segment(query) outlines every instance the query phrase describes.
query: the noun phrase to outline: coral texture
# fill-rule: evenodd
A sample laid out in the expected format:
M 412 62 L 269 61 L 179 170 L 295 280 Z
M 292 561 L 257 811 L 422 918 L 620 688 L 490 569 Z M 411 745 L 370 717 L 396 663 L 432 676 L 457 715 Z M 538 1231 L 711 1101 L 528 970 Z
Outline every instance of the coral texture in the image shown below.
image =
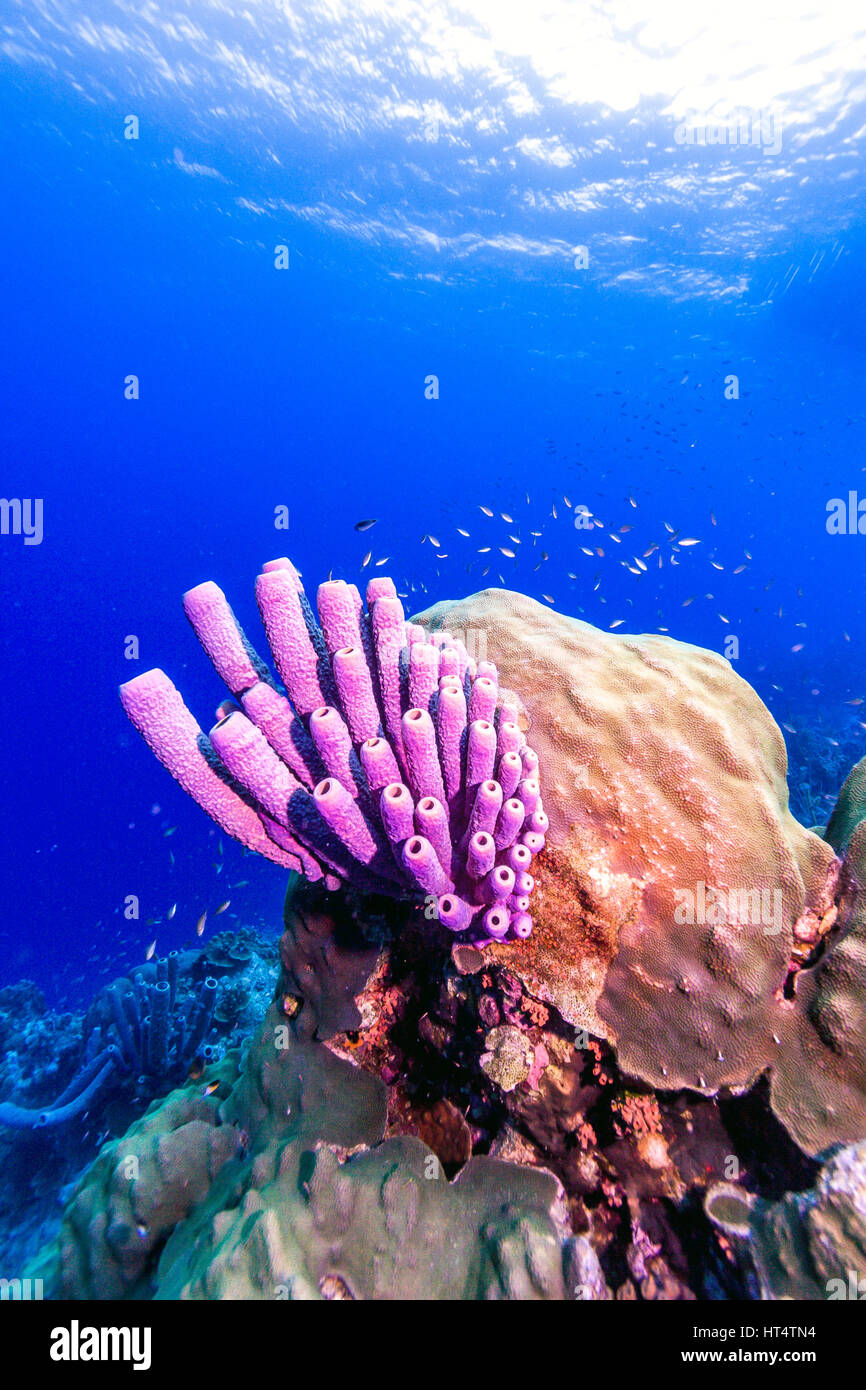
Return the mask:
M 857 825 L 866 817 L 866 758 L 863 758 L 852 768 L 843 785 L 830 820 L 826 828 L 825 837 L 838 854 L 845 850 Z
M 274 1006 L 251 1044 L 238 1077 L 229 1056 L 209 1072 L 204 1091 L 190 1084 L 158 1103 L 119 1140 L 107 1145 L 75 1189 L 57 1239 L 31 1270 L 46 1279 L 49 1296 L 74 1298 L 307 1299 L 557 1299 L 580 1296 L 579 1279 L 591 1286 L 585 1296 L 602 1296 L 603 1280 L 592 1250 L 564 1226 L 559 1183 L 549 1172 L 490 1158 L 473 1159 L 449 1183 L 435 1154 L 418 1138 L 382 1139 L 387 1115 L 383 1083 L 299 1035 Z
M 537 865 L 533 936 L 503 955 L 495 942 L 485 951 L 488 960 L 506 962 L 533 995 L 554 1005 L 565 1020 L 612 1044 L 623 1072 L 658 1088 L 744 1091 L 769 1068 L 774 1109 L 803 1150 L 814 1155 L 833 1142 L 853 1142 L 866 1135 L 866 1058 L 862 1044 L 866 990 L 866 863 L 855 831 L 843 872 L 830 846 L 798 824 L 788 812 L 784 742 L 765 705 L 721 656 L 665 637 L 609 635 L 516 594 L 491 589 L 459 603 L 441 603 L 417 619 L 434 633 L 441 627 L 482 628 L 504 683 L 519 682 L 532 742 L 545 768 L 546 806 L 550 821 L 546 852 Z
M 222 591 L 209 581 L 186 593 L 185 614 L 232 695 L 207 739 L 165 673 L 151 670 L 120 687 L 124 710 L 168 770 L 228 834 L 277 863 L 335 887 L 341 881 L 390 896 L 421 895 L 436 903 L 439 919 L 451 929 L 502 940 L 531 934 L 532 861 L 543 847 L 548 822 L 540 798 L 537 757 L 519 728 L 516 704 L 501 697 L 495 665 L 470 659 L 463 641 L 444 631 L 428 639 L 419 625 L 407 623 L 392 581 L 378 577 L 368 583 L 366 612 L 356 586 L 329 580 L 318 589 L 319 627 L 294 566 L 285 558 L 267 563 L 255 586 L 259 609 L 286 695 L 282 694 L 236 622 Z
M 841 1149 L 822 1169 L 814 1187 L 803 1193 L 789 1193 L 777 1204 L 757 1199 L 752 1205 L 748 1220 L 748 1234 L 739 1252 L 753 1260 L 760 1282 L 763 1297 L 770 1299 L 861 1301 L 866 1294 L 866 1143 Z
M 101 1299 L 150 1296 L 150 1280 L 156 1258 L 168 1234 L 208 1193 L 223 1164 L 241 1152 L 242 1144 L 237 1128 L 219 1125 L 220 1089 L 224 1094 L 237 1072 L 229 1057 L 215 1070 L 220 1084 L 209 1086 L 209 1095 L 191 1087 L 173 1092 L 164 1100 L 155 1102 L 121 1139 L 108 1143 L 77 1185 L 65 1211 L 56 1242 L 39 1257 L 34 1272 L 45 1279 L 52 1298 Z

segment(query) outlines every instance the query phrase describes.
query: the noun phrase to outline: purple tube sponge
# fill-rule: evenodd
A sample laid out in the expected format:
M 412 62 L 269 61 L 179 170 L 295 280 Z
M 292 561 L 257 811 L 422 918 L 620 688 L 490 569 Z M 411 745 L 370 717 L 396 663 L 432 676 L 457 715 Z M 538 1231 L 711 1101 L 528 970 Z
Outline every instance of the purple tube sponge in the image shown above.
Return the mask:
M 349 882 L 361 891 L 434 901 L 442 925 L 476 939 L 524 938 L 531 930 L 532 861 L 542 850 L 548 822 L 541 803 L 538 760 L 519 727 L 514 700 L 500 693 L 496 667 L 488 660 L 475 664 L 458 638 L 408 623 L 392 580 L 376 576 L 367 586 L 366 609 L 356 586 L 336 580 L 318 587 L 318 622 L 295 566 L 284 557 L 265 564 L 255 590 L 279 681 L 247 640 L 221 590 L 211 582 L 200 584 L 184 596 L 185 613 L 233 699 L 220 705 L 219 720 L 207 738 L 162 671 L 145 672 L 120 688 L 125 712 L 168 770 L 221 827 L 248 848 L 330 887 Z

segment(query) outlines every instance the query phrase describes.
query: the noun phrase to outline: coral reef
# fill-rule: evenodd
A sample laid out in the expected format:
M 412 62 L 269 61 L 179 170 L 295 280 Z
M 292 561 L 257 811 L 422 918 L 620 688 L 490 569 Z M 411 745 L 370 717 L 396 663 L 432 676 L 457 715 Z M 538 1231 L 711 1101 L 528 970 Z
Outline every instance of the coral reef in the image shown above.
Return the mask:
M 590 1247 L 571 1236 L 564 1223 L 560 1186 L 550 1173 L 491 1158 L 473 1159 L 449 1183 L 434 1153 L 418 1138 L 384 1139 L 386 1096 L 382 1082 L 298 1033 L 275 1004 L 248 1050 L 239 1075 L 230 1056 L 206 1073 L 204 1086 L 191 1084 L 153 1105 L 122 1139 L 106 1145 L 68 1204 L 57 1239 L 31 1267 L 53 1297 L 319 1299 L 352 1298 L 558 1298 L 581 1296 L 580 1279 L 601 1291 L 604 1282 Z
M 866 1081 L 866 820 L 857 820 L 856 785 L 834 817 L 847 828 L 832 844 L 799 825 L 788 810 L 783 740 L 762 702 L 721 657 L 661 637 L 614 637 L 516 596 L 491 590 L 457 605 L 441 605 L 408 628 L 482 629 L 503 680 L 522 689 L 517 719 L 544 763 L 548 821 L 545 852 L 534 860 L 534 931 L 506 942 L 481 932 L 455 933 L 427 899 L 368 874 L 372 858 L 335 893 L 332 862 L 289 885 L 274 1002 L 240 1059 L 230 1054 L 150 1110 L 125 1138 L 108 1145 L 71 1200 L 57 1240 L 39 1262 L 54 1296 L 87 1297 L 100 1286 L 120 1297 L 259 1299 L 509 1298 L 654 1300 L 857 1297 L 866 1273 L 864 1230 Z M 219 646 L 223 673 L 251 657 L 207 585 L 205 645 Z M 213 949 L 226 1016 L 243 1003 L 231 956 L 245 944 L 224 940 Z M 249 786 L 240 804 L 262 823 Z M 176 1183 L 181 1162 L 192 1174 L 188 1191 Z M 337 678 L 328 662 L 314 667 L 320 681 Z
M 163 764 L 223 829 L 250 849 L 332 888 L 342 882 L 391 896 L 424 896 L 452 931 L 524 939 L 531 931 L 532 859 L 543 848 L 547 822 L 539 791 L 537 758 L 519 727 L 519 707 L 500 692 L 495 665 L 471 659 L 462 640 L 443 630 L 428 639 L 418 624 L 408 624 L 392 581 L 377 577 L 368 583 L 366 612 L 356 586 L 329 580 L 318 589 L 319 626 L 295 568 L 287 558 L 267 563 L 256 584 L 257 602 L 286 696 L 282 694 L 238 625 L 222 591 L 209 581 L 186 593 L 184 610 L 209 657 L 234 698 L 220 707 L 218 722 L 206 738 L 167 675 L 155 669 L 121 686 L 123 708 Z
M 461 602 L 440 604 L 418 619 L 429 627 L 483 628 L 504 682 L 520 680 L 532 741 L 545 768 L 549 839 L 535 868 L 534 934 L 505 953 L 493 942 L 486 958 L 508 964 L 531 994 L 555 1007 L 563 1019 L 612 1045 L 621 1071 L 655 1088 L 689 1088 L 705 1095 L 746 1090 L 769 1070 L 774 1109 L 803 1150 L 813 1155 L 835 1142 L 854 1142 L 866 1132 L 866 1059 L 860 1045 L 866 966 L 862 961 L 864 875 L 852 843 L 843 871 L 830 846 L 794 821 L 787 807 L 784 743 L 765 706 L 721 656 L 662 637 L 609 635 L 518 595 L 492 589 Z
M 66 1125 L 31 1128 L 0 1127 L 0 1268 L 13 1268 L 52 1236 L 61 1216 L 56 1194 L 74 1183 L 109 1134 L 122 1134 L 157 1094 L 164 1094 L 179 1080 L 177 1073 L 157 1075 L 115 1067 L 87 1110 Z M 112 1021 L 110 993 L 130 989 L 131 978 L 121 977 L 98 993 L 85 1015 L 50 1011 L 41 992 L 27 981 L 0 990 L 0 1094 L 31 1116 L 41 1114 L 81 1071 L 90 1038 L 103 1038 Z M 221 1055 L 237 1046 L 257 1028 L 273 994 L 279 955 L 277 940 L 250 928 L 221 932 L 200 951 L 183 951 L 178 958 L 178 1018 L 192 1011 L 202 983 L 218 960 L 227 964 L 218 977 L 213 1020 L 200 1053 L 190 1065 L 190 1074 L 198 1076 L 202 1059 Z M 151 961 L 137 970 L 146 982 L 155 982 L 158 966 Z
M 243 1142 L 236 1129 L 219 1124 L 220 1089 L 227 1089 L 234 1070 L 232 1059 L 224 1059 L 205 1088 L 189 1086 L 152 1105 L 121 1139 L 106 1145 L 77 1186 L 65 1210 L 57 1240 L 35 1261 L 34 1276 L 43 1278 L 51 1297 L 87 1299 L 141 1298 L 151 1295 L 150 1278 L 155 1258 L 174 1226 L 206 1197 L 223 1165 L 240 1151 Z
M 734 1190 L 715 1192 L 715 1201 L 707 1205 L 709 1217 L 726 1238 L 732 1236 L 737 1258 L 756 1273 L 763 1299 L 859 1301 L 866 1296 L 866 1142 L 839 1150 L 822 1169 L 814 1186 L 806 1191 L 787 1194 L 781 1201 L 771 1203 Z
M 204 1043 L 213 1017 L 217 982 L 208 976 L 184 1010 L 178 1003 L 179 960 L 176 951 L 158 961 L 150 979 L 140 970 L 129 980 L 116 981 L 106 988 L 92 1013 L 82 1066 L 55 1101 L 32 1110 L 11 1102 L 0 1102 L 0 1126 L 34 1130 L 66 1125 L 89 1108 L 117 1070 L 132 1075 L 139 1090 L 179 1079 L 186 1073 Z

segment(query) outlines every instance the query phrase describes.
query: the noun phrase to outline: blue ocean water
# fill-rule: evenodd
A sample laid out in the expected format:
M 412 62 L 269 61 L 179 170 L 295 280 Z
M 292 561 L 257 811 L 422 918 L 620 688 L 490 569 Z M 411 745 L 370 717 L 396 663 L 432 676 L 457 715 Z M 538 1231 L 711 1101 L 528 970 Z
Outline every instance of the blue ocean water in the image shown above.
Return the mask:
M 607 629 L 658 631 L 723 652 L 729 635 L 740 643 L 734 663 L 786 728 L 797 814 L 814 823 L 863 749 L 863 536 L 827 533 L 827 501 L 865 493 L 862 312 L 864 288 L 862 35 L 838 5 L 803 15 L 771 6 L 661 8 L 650 22 L 617 3 L 601 14 L 565 3 L 522 21 L 498 6 L 255 4 L 235 16 L 218 6 L 11 4 L 0 40 L 2 496 L 44 502 L 41 543 L 0 535 L 3 670 L 0 985 L 32 978 L 54 1006 L 85 1006 L 101 982 L 139 963 L 153 940 L 161 953 L 192 941 L 199 913 L 231 899 L 222 923 L 278 927 L 285 877 L 224 838 L 161 769 L 121 713 L 117 684 L 154 665 L 168 671 L 205 727 L 223 693 L 182 614 L 181 593 L 208 577 L 222 585 L 247 631 L 259 637 L 252 582 L 263 561 L 287 552 L 310 582 L 390 573 L 411 610 L 502 583 Z M 573 522 L 580 506 L 603 522 L 589 541 Z M 669 564 L 671 532 L 700 541 Z M 141 898 L 140 920 L 123 919 L 127 895 Z M 128 637 L 139 639 L 139 661 L 125 659 Z

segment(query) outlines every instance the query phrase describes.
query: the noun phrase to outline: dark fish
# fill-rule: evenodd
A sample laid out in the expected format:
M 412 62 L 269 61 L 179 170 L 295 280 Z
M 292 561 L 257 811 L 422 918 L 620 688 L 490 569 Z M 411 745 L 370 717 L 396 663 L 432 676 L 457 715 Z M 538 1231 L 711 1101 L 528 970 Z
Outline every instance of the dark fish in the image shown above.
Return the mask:
M 365 519 L 355 523 L 354 528 L 356 532 L 364 532 L 370 529 L 377 521 L 377 519 Z

